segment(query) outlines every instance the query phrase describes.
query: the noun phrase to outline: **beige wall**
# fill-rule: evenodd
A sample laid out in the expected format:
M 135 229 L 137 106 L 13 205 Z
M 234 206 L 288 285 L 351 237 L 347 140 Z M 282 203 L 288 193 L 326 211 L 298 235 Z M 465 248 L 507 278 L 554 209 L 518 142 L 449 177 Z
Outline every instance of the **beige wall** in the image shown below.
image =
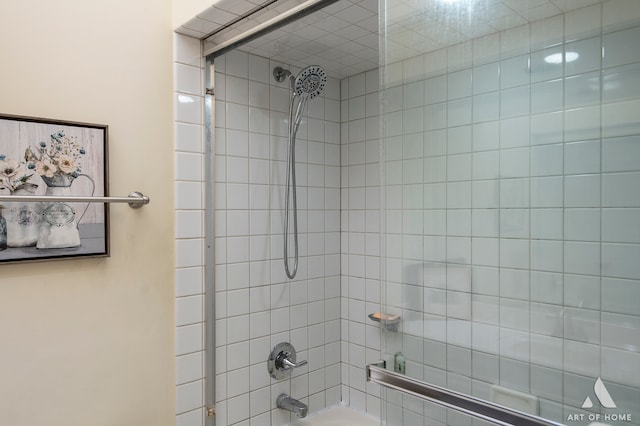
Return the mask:
M 123 205 L 111 206 L 111 258 L 60 261 L 0 266 L 0 425 L 169 425 L 175 423 L 174 350 L 174 297 L 172 79 L 172 0 L 114 0 L 99 2 L 80 0 L 1 0 L 0 7 L 0 113 L 34 116 L 109 125 L 110 194 L 122 195 L 136 189 L 151 197 L 151 204 L 137 211 Z

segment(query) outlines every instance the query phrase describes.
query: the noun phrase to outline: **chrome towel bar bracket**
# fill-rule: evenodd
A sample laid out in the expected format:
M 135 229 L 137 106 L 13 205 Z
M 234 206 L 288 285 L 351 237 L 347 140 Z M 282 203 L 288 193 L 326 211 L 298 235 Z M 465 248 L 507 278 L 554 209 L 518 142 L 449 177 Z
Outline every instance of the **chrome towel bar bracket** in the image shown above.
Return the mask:
M 3 202 L 76 202 L 99 203 L 126 203 L 132 208 L 137 209 L 150 202 L 150 198 L 137 191 L 129 193 L 128 197 L 103 197 L 71 196 L 25 196 L 7 195 L 9 196 L 0 195 L 0 203 Z

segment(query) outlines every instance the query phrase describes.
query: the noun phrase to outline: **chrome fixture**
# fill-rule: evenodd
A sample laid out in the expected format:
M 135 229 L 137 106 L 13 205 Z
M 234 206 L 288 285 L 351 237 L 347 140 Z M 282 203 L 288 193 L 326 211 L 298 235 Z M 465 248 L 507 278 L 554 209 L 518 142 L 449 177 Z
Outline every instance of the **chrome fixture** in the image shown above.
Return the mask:
M 387 314 L 379 312 L 376 312 L 368 315 L 368 317 L 373 321 L 381 323 L 387 331 L 396 332 L 398 331 L 398 325 L 400 322 L 401 317 L 398 315 Z
M 132 208 L 136 209 L 150 203 L 150 198 L 139 192 L 135 191 L 130 193 L 127 197 L 109 197 L 87 196 L 43 196 L 31 195 L 17 196 L 13 195 L 9 196 L 0 196 L 0 201 L 9 202 L 61 202 L 112 203 L 127 203 Z
M 283 342 L 275 346 L 270 355 L 267 361 L 269 374 L 270 374 L 272 378 L 279 380 L 289 377 L 293 368 L 300 367 L 307 364 L 306 360 L 296 362 L 296 355 L 295 348 L 289 342 Z
M 308 406 L 305 404 L 293 398 L 288 395 L 283 393 L 278 396 L 276 402 L 276 406 L 279 408 L 284 409 L 293 413 L 296 414 L 297 417 L 302 418 L 306 417 L 308 410 Z
M 286 70 L 279 66 L 278 66 L 273 69 L 273 75 L 274 79 L 278 82 L 283 82 L 287 77 L 291 76 L 291 72 L 288 70 Z
M 273 68 L 273 76 L 279 83 L 289 78 L 291 92 L 291 101 L 289 106 L 288 153 L 287 175 L 285 197 L 284 249 L 284 265 L 286 274 L 289 279 L 293 279 L 297 273 L 298 263 L 298 245 L 297 212 L 296 182 L 295 171 L 295 140 L 308 100 L 320 95 L 325 88 L 327 77 L 323 68 L 315 64 L 304 69 L 294 78 L 291 72 L 280 67 Z M 288 241 L 289 235 L 290 197 L 293 208 L 294 262 L 292 269 L 289 265 L 289 254 Z
M 301 97 L 308 97 L 311 99 L 319 95 L 323 92 L 327 77 L 323 68 L 316 65 L 312 65 L 302 70 L 295 79 L 295 94 Z

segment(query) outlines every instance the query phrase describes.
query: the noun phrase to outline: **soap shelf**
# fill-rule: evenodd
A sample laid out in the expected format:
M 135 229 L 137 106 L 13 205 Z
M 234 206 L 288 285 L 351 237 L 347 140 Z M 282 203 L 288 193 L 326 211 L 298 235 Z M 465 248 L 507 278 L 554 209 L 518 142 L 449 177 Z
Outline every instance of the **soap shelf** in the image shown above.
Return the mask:
M 398 331 L 398 325 L 400 321 L 401 317 L 398 315 L 384 314 L 386 313 L 377 312 L 367 315 L 372 321 L 381 323 L 387 331 L 396 332 Z

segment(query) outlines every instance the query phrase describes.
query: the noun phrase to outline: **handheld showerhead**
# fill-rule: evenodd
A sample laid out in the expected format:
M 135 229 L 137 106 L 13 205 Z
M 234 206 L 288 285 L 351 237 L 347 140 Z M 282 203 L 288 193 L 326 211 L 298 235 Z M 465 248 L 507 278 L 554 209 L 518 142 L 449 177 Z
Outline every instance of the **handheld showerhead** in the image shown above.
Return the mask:
M 286 274 L 291 280 L 296 276 L 298 265 L 298 242 L 297 219 L 296 184 L 295 173 L 295 145 L 296 135 L 301 122 L 305 107 L 308 101 L 322 93 L 326 85 L 327 77 L 323 68 L 315 64 L 302 70 L 295 78 L 281 68 L 274 70 L 274 76 L 278 82 L 289 77 L 293 90 L 291 97 L 289 109 L 289 148 L 285 197 L 284 250 L 284 265 Z M 293 269 L 289 267 L 289 212 L 290 196 L 292 192 L 294 249 L 294 260 Z
M 316 65 L 312 65 L 302 70 L 295 79 L 294 88 L 296 94 L 301 97 L 314 98 L 322 93 L 326 84 L 327 77 L 323 68 Z

